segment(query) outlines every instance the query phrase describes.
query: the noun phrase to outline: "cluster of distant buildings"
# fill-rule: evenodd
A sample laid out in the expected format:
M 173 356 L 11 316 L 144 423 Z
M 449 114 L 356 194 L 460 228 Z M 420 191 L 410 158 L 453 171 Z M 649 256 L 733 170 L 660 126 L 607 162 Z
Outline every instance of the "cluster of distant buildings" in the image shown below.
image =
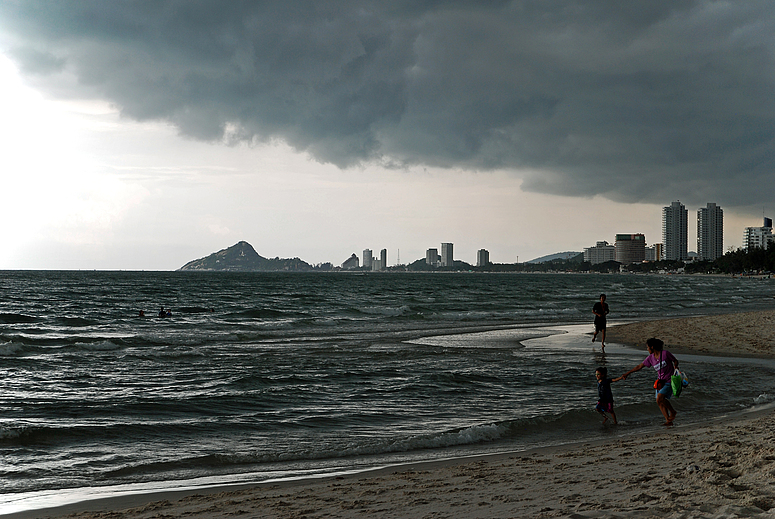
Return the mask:
M 372 249 L 365 249 L 363 252 L 363 268 L 374 271 L 382 271 L 386 269 L 388 260 L 387 253 L 387 249 L 381 249 L 379 257 L 374 257 Z M 342 265 L 342 269 L 348 270 L 360 268 L 359 259 L 354 252 Z
M 610 245 L 607 241 L 598 241 L 595 246 L 583 249 L 584 261 L 594 265 L 611 261 L 626 264 L 664 260 L 681 261 L 705 260 L 712 261 L 724 255 L 723 238 L 723 209 L 715 203 L 708 203 L 697 210 L 697 253 L 688 252 L 688 211 L 680 201 L 676 201 L 662 209 L 662 242 L 647 246 L 645 235 L 641 233 L 629 234 L 616 234 L 615 243 Z M 745 227 L 742 248 L 748 250 L 752 248 L 766 248 L 775 241 L 773 233 L 772 219 L 765 217 L 762 227 Z M 438 248 L 427 248 L 425 262 L 428 266 L 436 268 L 454 266 L 453 243 L 441 243 L 440 252 Z M 379 257 L 374 257 L 372 249 L 365 249 L 362 256 L 363 268 L 374 271 L 385 271 L 388 265 L 387 249 L 381 249 Z M 477 250 L 476 267 L 483 267 L 490 264 L 489 251 L 485 249 Z M 359 258 L 354 253 L 342 265 L 342 269 L 361 269 Z
M 442 267 L 454 267 L 453 250 L 453 243 L 441 243 L 441 254 L 438 248 L 433 248 L 427 249 L 425 261 L 427 265 L 437 268 Z M 383 271 L 387 269 L 388 264 L 387 249 L 382 249 L 378 258 L 374 257 L 372 249 L 364 249 L 362 255 L 362 263 L 364 269 L 374 271 Z M 342 269 L 349 270 L 361 268 L 359 259 L 357 255 L 353 253 L 346 261 L 342 263 Z M 481 249 L 477 251 L 476 266 L 486 266 L 490 264 L 489 251 L 485 249 Z
M 439 254 L 439 250 L 435 248 L 426 249 L 426 264 L 433 267 L 454 267 L 453 250 L 453 243 L 441 243 L 441 254 Z M 486 266 L 490 263 L 489 255 L 489 251 L 485 249 L 479 249 L 477 252 L 476 265 L 477 267 Z
M 595 246 L 584 249 L 584 260 L 594 264 L 612 261 L 627 264 L 647 261 L 670 260 L 676 261 L 701 260 L 712 261 L 724 255 L 723 238 L 723 209 L 715 203 L 708 203 L 706 207 L 699 208 L 697 212 L 697 253 L 691 257 L 688 248 L 688 211 L 680 201 L 676 201 L 662 209 L 662 243 L 646 246 L 645 234 L 616 234 L 616 242 L 612 245 L 605 241 L 597 242 Z M 765 217 L 763 227 L 747 227 L 744 232 L 743 248 L 747 250 L 756 247 L 767 248 L 769 244 L 775 242 L 775 237 L 772 233 L 772 220 Z

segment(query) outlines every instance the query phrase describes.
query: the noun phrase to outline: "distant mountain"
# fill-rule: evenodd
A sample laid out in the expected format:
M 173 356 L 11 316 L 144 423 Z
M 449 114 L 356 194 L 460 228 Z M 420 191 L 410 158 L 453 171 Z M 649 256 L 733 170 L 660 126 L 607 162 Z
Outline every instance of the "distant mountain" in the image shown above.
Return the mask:
M 270 259 L 260 256 L 250 244 L 244 241 L 240 241 L 235 245 L 212 254 L 206 257 L 191 261 L 181 267 L 179 271 L 254 271 L 312 271 L 313 267 L 299 258 L 287 259 L 276 258 Z
M 527 262 L 532 264 L 543 263 L 549 262 L 557 260 L 572 260 L 576 259 L 580 254 L 583 260 L 583 252 L 574 252 L 570 251 L 568 252 L 563 252 L 545 256 L 534 259 Z

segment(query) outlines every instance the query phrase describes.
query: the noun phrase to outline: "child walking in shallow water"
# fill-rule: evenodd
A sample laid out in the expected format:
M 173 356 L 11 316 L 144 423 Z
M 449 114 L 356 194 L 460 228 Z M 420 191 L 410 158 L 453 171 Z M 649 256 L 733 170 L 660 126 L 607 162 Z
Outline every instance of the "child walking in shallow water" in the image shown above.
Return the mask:
M 608 419 L 607 412 L 611 415 L 614 424 L 618 423 L 614 411 L 612 390 L 611 389 L 611 383 L 620 381 L 624 377 L 620 377 L 613 379 L 607 377 L 607 367 L 600 367 L 595 370 L 595 375 L 598 382 L 598 388 L 599 398 L 596 409 L 603 417 L 603 423 L 606 423 Z

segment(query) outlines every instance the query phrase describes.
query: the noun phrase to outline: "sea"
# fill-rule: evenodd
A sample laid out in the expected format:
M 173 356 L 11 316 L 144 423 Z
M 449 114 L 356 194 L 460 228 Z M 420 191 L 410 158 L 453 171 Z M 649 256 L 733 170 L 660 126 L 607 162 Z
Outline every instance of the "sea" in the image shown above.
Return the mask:
M 604 292 L 610 307 L 609 324 L 775 308 L 775 279 L 676 275 L 475 273 L 313 273 L 0 271 L 0 514 L 70 503 L 84 499 L 133 493 L 326 476 L 422 461 L 466 457 L 636 434 L 658 429 L 663 419 L 654 402 L 653 374 L 642 371 L 613 386 L 619 425 L 604 424 L 594 408 L 598 397 L 594 369 L 605 365 L 614 377 L 645 359 L 645 349 L 609 343 L 604 354 L 592 339 L 592 306 Z M 693 424 L 775 403 L 775 363 L 768 360 L 682 355 L 678 357 L 691 383 L 675 401 L 679 424 Z M 171 316 L 157 317 L 162 306 Z

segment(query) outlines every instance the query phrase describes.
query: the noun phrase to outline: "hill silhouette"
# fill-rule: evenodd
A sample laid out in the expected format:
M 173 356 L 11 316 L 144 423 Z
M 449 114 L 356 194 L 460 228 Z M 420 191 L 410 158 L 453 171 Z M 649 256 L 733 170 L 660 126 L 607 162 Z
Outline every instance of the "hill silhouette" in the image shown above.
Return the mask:
M 248 242 L 242 241 L 228 248 L 214 253 L 202 258 L 191 261 L 182 266 L 178 271 L 235 271 L 252 272 L 261 271 L 265 272 L 278 271 L 310 271 L 314 268 L 309 264 L 298 258 L 287 259 L 279 258 L 270 259 L 260 256 Z

